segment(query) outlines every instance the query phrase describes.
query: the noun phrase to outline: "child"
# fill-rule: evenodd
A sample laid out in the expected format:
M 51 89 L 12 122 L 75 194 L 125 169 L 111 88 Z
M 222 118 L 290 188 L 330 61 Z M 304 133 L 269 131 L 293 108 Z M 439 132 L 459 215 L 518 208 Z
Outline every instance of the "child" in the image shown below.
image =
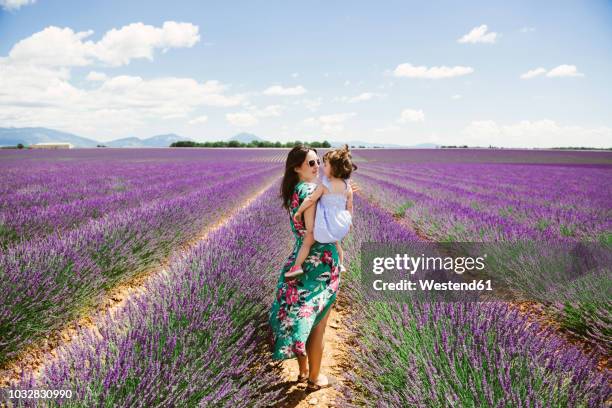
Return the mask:
M 349 232 L 352 223 L 353 201 L 353 195 L 349 180 L 351 173 L 358 168 L 352 162 L 347 144 L 342 148 L 329 151 L 323 156 L 324 166 L 324 173 L 322 177 L 322 183 L 318 185 L 314 192 L 301 204 L 294 216 L 294 221 L 299 222 L 302 213 L 318 200 L 314 226 L 314 234 L 306 234 L 295 263 L 289 271 L 285 273 L 285 277 L 293 277 L 303 273 L 301 266 L 306 258 L 314 241 L 325 243 L 335 242 L 338 251 L 341 271 L 346 271 L 343 262 L 343 252 L 339 242 Z

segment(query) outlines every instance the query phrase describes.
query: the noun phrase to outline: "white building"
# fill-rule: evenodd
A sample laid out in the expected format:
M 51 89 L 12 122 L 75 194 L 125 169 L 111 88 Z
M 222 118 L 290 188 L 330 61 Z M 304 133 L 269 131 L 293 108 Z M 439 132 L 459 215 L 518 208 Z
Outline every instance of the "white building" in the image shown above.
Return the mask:
M 39 143 L 30 145 L 29 147 L 33 149 L 70 149 L 74 147 L 71 143 L 57 142 L 51 142 L 49 143 Z

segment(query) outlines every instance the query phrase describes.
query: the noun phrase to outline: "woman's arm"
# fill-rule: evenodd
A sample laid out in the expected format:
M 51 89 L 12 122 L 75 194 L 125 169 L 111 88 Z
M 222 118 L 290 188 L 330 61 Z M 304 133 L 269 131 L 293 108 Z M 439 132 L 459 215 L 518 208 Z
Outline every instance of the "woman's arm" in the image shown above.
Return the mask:
M 322 185 L 318 185 L 316 189 L 304 200 L 294 215 L 294 221 L 299 222 L 301 215 L 315 203 L 321 196 L 323 192 L 324 187 Z

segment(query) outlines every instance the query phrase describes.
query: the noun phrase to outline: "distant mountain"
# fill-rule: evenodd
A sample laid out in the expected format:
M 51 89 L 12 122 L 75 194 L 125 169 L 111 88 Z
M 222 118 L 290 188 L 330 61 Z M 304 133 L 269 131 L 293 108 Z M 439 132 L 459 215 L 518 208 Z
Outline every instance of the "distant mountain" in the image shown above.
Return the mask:
M 145 147 L 169 147 L 173 143 L 177 141 L 193 141 L 193 139 L 183 136 L 172 133 L 169 134 L 165 134 L 153 136 L 143 140 Z
M 180 141 L 194 140 L 190 138 L 171 133 L 153 136 L 145 139 L 141 139 L 136 137 L 128 137 L 106 142 L 102 142 L 69 133 L 41 127 L 35 127 L 17 128 L 11 127 L 9 128 L 0 128 L 0 146 L 14 146 L 20 143 L 24 145 L 29 145 L 37 143 L 62 142 L 71 143 L 74 147 L 87 148 L 95 147 L 100 144 L 110 147 L 169 147 L 173 142 Z M 424 143 L 411 146 L 406 146 L 394 144 L 374 143 L 353 140 L 345 142 L 329 142 L 334 147 L 339 147 L 345 144 L 356 147 L 363 146 L 370 148 L 374 147 L 389 148 L 435 148 L 440 146 L 430 143 Z M 250 133 L 239 133 L 228 140 L 234 140 L 244 143 L 248 143 L 252 141 L 264 141 L 266 140 Z
M 142 147 L 143 145 L 143 140 L 136 137 L 126 137 L 128 138 L 123 138 L 114 140 L 109 142 L 104 142 L 100 144 L 102 144 L 109 147 Z
M 100 144 L 110 147 L 168 147 L 174 142 L 181 140 L 193 140 L 189 138 L 174 134 L 165 134 L 153 136 L 145 139 L 141 139 L 136 137 L 130 137 L 118 139 L 108 142 L 101 142 L 69 133 L 46 128 L 38 127 L 12 128 L 0 128 L 0 146 L 14 146 L 20 143 L 24 145 L 29 145 L 38 143 L 61 142 L 71 143 L 74 147 L 87 148 L 95 147 Z
M 253 134 L 247 133 L 240 133 L 230 138 L 229 141 L 233 141 L 231 140 L 237 141 L 243 143 L 248 143 L 252 141 L 256 141 L 261 142 L 265 140 Z
M 109 147 L 169 147 L 173 143 L 177 141 L 187 141 L 193 139 L 171 133 L 172 134 L 165 134 L 153 136 L 149 138 L 143 139 L 135 137 L 130 137 L 118 139 L 108 142 L 104 142 L 103 144 Z
M 94 140 L 69 133 L 41 127 L 35 127 L 15 128 L 12 127 L 8 128 L 0 128 L 0 146 L 14 146 L 20 143 L 24 145 L 29 145 L 38 143 L 61 142 L 71 143 L 74 147 L 95 147 L 100 143 Z

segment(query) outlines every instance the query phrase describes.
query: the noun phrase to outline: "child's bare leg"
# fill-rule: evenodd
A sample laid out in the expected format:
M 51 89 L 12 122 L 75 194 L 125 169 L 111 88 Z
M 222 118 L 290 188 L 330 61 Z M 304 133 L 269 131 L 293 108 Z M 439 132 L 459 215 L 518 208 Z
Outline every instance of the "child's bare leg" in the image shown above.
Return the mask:
M 305 235 L 299 252 L 294 265 L 301 266 L 306 259 L 314 242 L 314 237 L 312 231 L 307 231 Z
M 344 264 L 343 250 L 341 247 L 340 241 L 337 241 L 336 243 L 336 247 L 339 257 L 340 266 Z
M 305 210 L 303 214 L 304 220 L 304 225 L 306 229 L 306 235 L 305 235 L 299 255 L 303 255 L 303 259 L 296 259 L 296 265 L 302 265 L 309 253 L 311 248 L 315 241 L 314 238 L 314 226 L 315 210 L 315 206 L 311 206 Z
M 314 227 L 314 220 L 315 208 L 311 206 L 303 214 L 306 231 L 305 235 L 303 239 L 301 247 L 295 262 L 292 268 L 292 270 L 297 267 L 301 268 L 302 265 L 306 259 L 314 242 L 315 242 L 313 233 Z

